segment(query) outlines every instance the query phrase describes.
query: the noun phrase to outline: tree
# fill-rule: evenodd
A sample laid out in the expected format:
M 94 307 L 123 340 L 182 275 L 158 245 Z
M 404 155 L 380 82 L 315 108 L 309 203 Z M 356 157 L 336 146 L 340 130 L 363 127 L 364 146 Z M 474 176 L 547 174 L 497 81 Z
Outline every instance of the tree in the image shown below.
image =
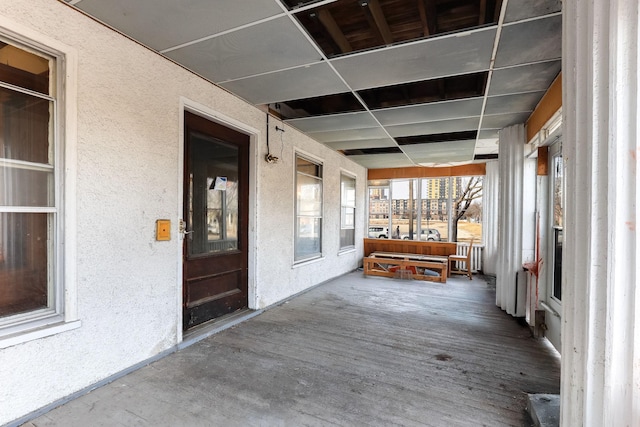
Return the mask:
M 481 197 L 482 195 L 482 177 L 470 177 L 465 186 L 454 201 L 453 210 L 452 234 L 449 241 L 456 242 L 457 240 L 458 221 L 463 217 L 471 205 L 473 201 Z
M 471 220 L 475 222 L 478 222 L 482 217 L 482 204 L 478 201 L 473 201 L 465 213 L 463 217 L 463 218 L 467 220 Z

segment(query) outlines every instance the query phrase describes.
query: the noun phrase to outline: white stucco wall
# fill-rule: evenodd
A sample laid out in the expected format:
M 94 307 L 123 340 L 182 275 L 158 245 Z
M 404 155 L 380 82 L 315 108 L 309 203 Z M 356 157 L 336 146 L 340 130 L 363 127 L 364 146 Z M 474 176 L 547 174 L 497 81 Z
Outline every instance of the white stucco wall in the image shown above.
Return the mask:
M 90 19 L 61 2 L 50 0 L 0 0 L 3 25 L 32 32 L 71 47 L 77 54 L 77 118 L 76 165 L 70 164 L 69 172 L 76 182 L 76 259 L 70 260 L 77 282 L 76 308 L 81 328 L 0 349 L 0 424 L 14 420 L 176 345 L 180 337 L 181 249 L 178 227 L 181 211 L 182 132 L 181 127 L 182 105 L 199 105 L 203 110 L 231 120 L 242 129 L 253 130 L 250 286 L 250 308 L 263 308 L 322 282 L 357 268 L 362 257 L 362 247 L 339 254 L 340 194 L 340 171 L 357 176 L 356 243 L 361 242 L 364 231 L 366 170 L 287 126 L 280 157 L 280 136 L 271 130 L 271 151 L 282 159 L 274 165 L 264 162 L 266 114 L 167 60 Z M 324 220 L 323 259 L 293 267 L 294 205 L 294 154 L 297 149 L 324 162 Z M 155 220 L 163 217 L 172 220 L 172 241 L 155 242 Z

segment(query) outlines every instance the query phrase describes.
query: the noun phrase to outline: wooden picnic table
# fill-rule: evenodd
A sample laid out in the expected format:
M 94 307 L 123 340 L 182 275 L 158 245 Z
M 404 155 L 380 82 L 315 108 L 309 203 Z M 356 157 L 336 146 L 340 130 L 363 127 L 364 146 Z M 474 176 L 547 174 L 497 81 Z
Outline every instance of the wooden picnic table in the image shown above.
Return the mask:
M 364 258 L 364 275 L 370 275 L 388 277 L 410 277 L 414 279 L 432 281 L 445 283 L 448 275 L 448 257 L 444 256 L 415 254 L 411 253 L 385 252 L 377 251 Z

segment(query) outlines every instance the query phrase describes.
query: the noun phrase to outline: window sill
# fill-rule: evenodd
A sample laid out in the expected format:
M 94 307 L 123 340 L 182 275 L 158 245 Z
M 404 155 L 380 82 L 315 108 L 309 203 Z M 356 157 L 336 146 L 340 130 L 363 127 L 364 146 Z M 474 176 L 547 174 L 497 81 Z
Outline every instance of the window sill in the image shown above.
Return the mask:
M 355 247 L 347 247 L 342 249 L 338 252 L 338 256 L 347 255 L 345 254 L 355 253 L 356 251 Z
M 79 328 L 81 325 L 81 320 L 74 320 L 76 321 L 64 322 L 63 321 L 56 323 L 25 330 L 9 335 L 0 338 L 0 349 L 2 349 L 34 340 L 54 335 Z
M 312 264 L 319 262 L 324 261 L 325 257 L 324 256 L 320 256 L 318 257 L 300 261 L 296 263 L 292 266 L 293 269 L 303 267 L 307 265 Z

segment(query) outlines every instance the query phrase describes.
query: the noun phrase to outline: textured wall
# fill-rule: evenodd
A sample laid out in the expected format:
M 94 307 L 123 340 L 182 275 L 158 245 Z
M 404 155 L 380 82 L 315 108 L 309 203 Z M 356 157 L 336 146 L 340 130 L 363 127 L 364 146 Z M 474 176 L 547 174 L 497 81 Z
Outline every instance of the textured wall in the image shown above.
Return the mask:
M 73 260 L 77 277 L 77 307 L 81 328 L 0 350 L 0 424 L 11 421 L 174 346 L 180 337 L 181 245 L 176 228 L 180 216 L 181 148 L 181 103 L 184 98 L 258 131 L 254 136 L 252 230 L 252 308 L 262 308 L 357 267 L 362 257 L 361 248 L 339 255 L 340 168 L 357 176 L 358 194 L 357 243 L 363 237 L 366 170 L 288 127 L 282 139 L 271 130 L 272 151 L 282 159 L 274 165 L 264 162 L 266 119 L 265 114 L 220 89 L 86 17 L 61 2 L 50 0 L 0 0 L 3 20 L 63 43 L 78 51 L 77 169 L 69 171 L 77 177 L 77 259 Z M 298 148 L 324 162 L 325 204 L 324 259 L 293 268 L 294 151 Z M 167 218 L 172 220 L 172 241 L 158 243 L 154 238 L 155 219 Z

